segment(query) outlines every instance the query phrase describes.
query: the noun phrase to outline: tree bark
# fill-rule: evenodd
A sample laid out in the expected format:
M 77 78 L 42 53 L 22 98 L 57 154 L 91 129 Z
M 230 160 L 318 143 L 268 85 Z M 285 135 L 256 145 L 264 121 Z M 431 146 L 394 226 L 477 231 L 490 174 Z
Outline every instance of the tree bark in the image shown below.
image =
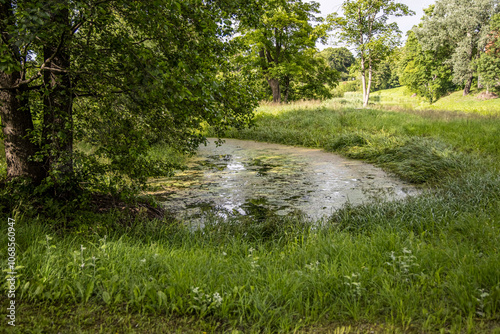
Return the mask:
M 361 79 L 363 94 L 363 106 L 365 106 L 366 92 L 366 79 L 365 66 L 363 57 L 364 57 L 362 53 L 361 58 Z
M 46 173 L 41 162 L 34 161 L 33 156 L 39 151 L 39 147 L 30 140 L 31 131 L 34 129 L 26 92 L 22 89 L 0 90 L 0 114 L 3 134 L 7 167 L 7 177 L 10 179 L 20 177 L 30 178 L 35 184 L 39 184 L 45 177 Z M 0 75 L 0 83 L 1 87 L 5 87 L 14 86 L 20 78 L 20 73 L 16 72 L 8 74 L 2 72 Z
M 365 94 L 366 95 L 363 102 L 363 107 L 367 107 L 368 105 L 370 92 L 371 88 L 372 80 L 372 67 L 371 60 L 369 61 L 368 76 L 368 82 Z
M 272 78 L 267 80 L 270 87 L 272 91 L 273 97 L 273 102 L 276 103 L 281 103 L 281 94 L 280 90 L 279 79 L 276 79 Z
M 34 160 L 34 155 L 39 152 L 39 146 L 34 143 L 31 139 L 31 133 L 34 129 L 34 127 L 29 105 L 27 86 L 19 84 L 22 77 L 22 71 L 15 71 L 8 73 L 0 71 L 0 114 L 4 139 L 4 146 L 6 158 L 7 170 L 7 178 L 11 179 L 19 177 L 24 177 L 32 180 L 35 184 L 39 184 L 46 174 L 42 163 Z M 7 24 L 13 24 L 14 20 L 12 9 L 12 5 L 10 1 L 2 1 L 0 4 L 0 23 L 2 38 L 1 43 L 8 47 L 13 63 L 17 63 L 21 59 L 18 48 L 15 44 L 11 44 L 12 38 L 7 31 Z M 12 87 L 19 87 L 15 89 Z

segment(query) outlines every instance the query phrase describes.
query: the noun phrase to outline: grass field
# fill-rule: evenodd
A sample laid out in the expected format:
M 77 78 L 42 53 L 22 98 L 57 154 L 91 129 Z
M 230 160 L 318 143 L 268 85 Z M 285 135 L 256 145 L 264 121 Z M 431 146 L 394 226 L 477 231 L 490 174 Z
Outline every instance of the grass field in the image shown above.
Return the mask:
M 500 99 L 481 100 L 478 96 L 480 91 L 473 89 L 470 95 L 464 96 L 462 91 L 453 92 L 441 98 L 433 104 L 428 103 L 428 101 L 420 97 L 412 97 L 412 95 L 404 86 L 396 88 L 371 93 L 370 99 L 373 107 L 380 107 L 388 109 L 401 110 L 437 110 L 456 111 L 489 116 L 497 116 L 500 112 Z M 351 103 L 355 102 L 361 105 L 362 93 L 346 92 L 343 98 L 331 100 L 337 102 Z
M 395 111 L 338 107 L 338 100 L 322 102 L 305 102 L 284 106 L 262 105 L 257 112 L 256 128 L 227 134 L 233 137 L 321 148 L 353 158 L 366 160 L 422 187 L 422 195 L 401 201 L 345 207 L 323 221 L 309 222 L 300 217 L 271 218 L 264 221 L 211 221 L 204 230 L 192 231 L 184 226 L 137 216 L 133 218 L 116 211 L 104 214 L 59 211 L 51 218 L 37 216 L 18 207 L 10 213 L 15 220 L 18 264 L 16 328 L 8 328 L 4 319 L 0 330 L 9 333 L 223 333 L 500 333 L 500 116 L 488 114 L 411 109 Z M 0 245 L 7 245 L 7 233 L 1 233 Z M 0 256 L 3 270 L 6 263 L 6 250 Z M 6 298 L 0 298 L 2 311 L 7 307 Z M 7 295 L 5 283 L 1 295 Z

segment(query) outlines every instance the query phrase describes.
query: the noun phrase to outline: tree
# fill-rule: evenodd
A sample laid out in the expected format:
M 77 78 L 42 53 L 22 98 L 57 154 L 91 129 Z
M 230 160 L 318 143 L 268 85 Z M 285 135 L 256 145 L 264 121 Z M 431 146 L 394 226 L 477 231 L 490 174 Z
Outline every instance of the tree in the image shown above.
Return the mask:
M 233 23 L 241 19 L 250 22 L 260 10 L 251 0 L 221 1 L 176 1 L 164 0 L 151 2 L 135 1 L 85 1 L 41 0 L 4 1 L 0 1 L 0 25 L 2 33 L 0 48 L 0 108 L 7 162 L 8 178 L 25 177 L 38 184 L 42 181 L 56 189 L 62 184 L 70 184 L 77 174 L 90 177 L 95 170 L 91 170 L 102 157 L 110 163 L 100 165 L 99 170 L 143 182 L 148 176 L 169 170 L 168 164 L 148 159 L 146 152 L 151 143 L 161 140 L 181 151 L 192 151 L 205 139 L 199 132 L 207 123 L 220 133 L 229 126 L 241 127 L 249 122 L 255 101 L 248 89 L 239 83 L 232 73 L 228 60 L 236 51 L 234 43 L 228 38 L 234 32 Z M 97 148 L 93 156 L 86 156 L 73 149 L 74 141 L 87 141 Z
M 311 99 L 326 99 L 332 97 L 331 88 L 336 86 L 340 78 L 339 72 L 329 66 L 325 60 L 319 56 L 315 49 L 311 49 L 308 55 L 306 54 L 292 75 L 293 81 L 285 81 L 284 100 L 285 104 L 288 100 Z
M 497 14 L 492 17 L 490 24 L 490 32 L 488 35 L 486 44 L 484 50 L 477 62 L 477 69 L 481 79 L 481 83 L 486 87 L 487 92 L 500 84 L 500 14 Z
M 406 86 L 410 91 L 428 99 L 431 104 L 445 94 L 454 87 L 452 80 L 452 68 L 447 62 L 448 57 L 452 51 L 451 47 L 443 45 L 438 50 L 423 50 L 422 46 L 418 41 L 413 31 L 409 31 L 407 40 L 402 54 L 402 58 L 400 62 L 400 80 L 401 84 Z
M 327 27 L 320 23 L 314 28 L 311 22 L 321 23 L 323 19 L 313 16 L 318 13 L 319 4 L 314 2 L 305 3 L 300 0 L 274 0 L 266 2 L 263 6 L 264 13 L 256 24 L 242 24 L 239 30 L 242 35 L 240 41 L 247 46 L 247 51 L 240 56 L 239 61 L 248 71 L 256 70 L 266 80 L 272 92 L 273 102 L 281 102 L 283 95 L 285 102 L 288 98 L 292 82 L 299 79 L 304 71 L 314 70 L 320 62 L 314 60 L 315 48 L 316 41 L 321 38 L 326 38 Z M 330 71 L 332 79 L 331 81 L 335 81 L 336 77 L 334 72 Z
M 363 94 L 363 104 L 366 108 L 368 104 L 372 81 L 373 72 L 379 64 L 394 47 L 398 45 L 399 41 L 400 32 L 396 23 L 387 23 L 390 15 L 401 16 L 415 14 L 406 5 L 398 3 L 393 0 L 346 0 L 342 5 L 343 17 L 339 17 L 337 13 L 329 15 L 329 21 L 338 31 L 337 35 L 340 40 L 351 45 L 356 46 L 357 56 L 359 58 L 361 78 Z
M 372 87 L 376 90 L 381 90 L 393 88 L 400 86 L 399 79 L 398 66 L 401 55 L 401 51 L 399 48 L 395 48 L 379 65 L 375 72 L 374 70 Z
M 321 51 L 318 55 L 326 60 L 329 66 L 334 69 L 340 73 L 343 80 L 347 80 L 349 73 L 349 67 L 356 61 L 353 55 L 347 48 L 343 47 L 337 48 L 333 48 L 329 47 Z
M 449 59 L 453 69 L 453 82 L 464 86 L 463 96 L 467 95 L 470 91 L 474 77 L 474 60 L 478 58 L 480 51 L 484 46 L 485 35 L 489 33 L 488 23 L 493 15 L 498 12 L 500 8 L 498 0 L 438 0 L 430 15 L 425 16 L 422 21 L 422 25 L 414 30 L 420 43 L 424 50 L 437 50 L 443 45 L 453 45 L 454 49 Z

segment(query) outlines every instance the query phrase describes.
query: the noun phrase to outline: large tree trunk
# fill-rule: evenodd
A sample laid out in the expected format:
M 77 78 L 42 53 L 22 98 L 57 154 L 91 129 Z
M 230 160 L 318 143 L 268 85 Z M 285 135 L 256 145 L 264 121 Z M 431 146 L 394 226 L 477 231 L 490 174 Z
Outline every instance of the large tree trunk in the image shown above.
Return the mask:
M 31 179 L 35 184 L 39 184 L 46 174 L 41 162 L 34 161 L 33 157 L 38 151 L 39 147 L 30 140 L 30 132 L 33 131 L 33 124 L 28 103 L 27 92 L 23 92 L 22 89 L 0 90 L 0 113 L 3 130 L 5 151 L 7 167 L 7 178 L 23 177 Z M 0 72 L 0 83 L 1 87 L 11 87 L 17 84 L 21 74 L 18 71 L 11 74 Z
M 46 160 L 46 165 L 49 170 L 57 173 L 59 177 L 72 177 L 73 171 L 73 163 L 72 159 L 73 145 L 73 122 L 72 107 L 73 103 L 72 94 L 71 80 L 68 72 L 70 68 L 70 57 L 64 40 L 55 40 L 45 46 L 43 51 L 45 60 L 50 59 L 43 76 L 45 93 L 44 98 L 44 115 L 43 122 L 44 124 L 42 138 L 44 147 L 48 149 Z M 65 9 L 60 9 L 51 14 L 51 19 L 61 27 L 69 27 L 69 17 L 67 8 Z M 63 34 L 63 39 L 68 37 Z
M 273 78 L 267 80 L 270 87 L 272 91 L 273 97 L 273 102 L 276 103 L 280 103 L 281 101 L 281 94 L 280 90 L 279 79 L 275 79 Z
M 16 71 L 9 73 L 0 71 L 0 115 L 1 119 L 8 178 L 24 177 L 30 179 L 37 184 L 45 177 L 46 173 L 41 162 L 34 161 L 34 155 L 38 152 L 39 148 L 31 139 L 31 133 L 34 128 L 28 101 L 28 94 L 26 86 L 20 85 L 21 77 L 21 71 Z M 7 25 L 13 24 L 14 20 L 12 3 L 9 1 L 0 1 L 0 24 L 2 41 L 0 43 L 7 47 L 14 63 L 19 62 L 20 56 L 18 48 L 15 44 L 11 44 L 12 38 L 8 33 Z

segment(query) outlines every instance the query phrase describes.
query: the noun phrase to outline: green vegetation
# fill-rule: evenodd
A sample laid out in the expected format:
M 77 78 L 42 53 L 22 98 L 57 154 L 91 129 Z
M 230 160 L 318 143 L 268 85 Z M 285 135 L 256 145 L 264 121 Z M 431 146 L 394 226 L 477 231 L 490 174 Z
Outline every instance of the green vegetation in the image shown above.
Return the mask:
M 480 100 L 480 86 L 489 91 L 498 90 L 500 0 L 478 0 L 473 3 L 441 0 L 426 10 L 422 23 L 409 34 L 405 47 L 398 49 L 400 30 L 388 17 L 413 14 L 409 7 L 393 0 L 348 0 L 341 5 L 343 17 L 331 12 L 326 21 L 317 16 L 319 4 L 296 0 L 173 1 L 15 0 L 0 2 L 0 116 L 2 123 L 0 166 L 0 265 L 6 279 L 0 284 L 0 308 L 5 311 L 14 299 L 16 304 L 15 328 L 3 317 L 0 330 L 9 333 L 133 333 L 198 332 L 257 333 L 323 332 L 344 333 L 500 333 L 500 99 Z M 320 148 L 377 165 L 420 188 L 422 194 L 399 201 L 347 206 L 314 223 L 301 216 L 270 216 L 265 219 L 208 217 L 203 229 L 192 228 L 188 222 L 176 220 L 140 191 L 151 176 L 167 176 L 181 166 L 208 134 Z M 316 52 L 315 43 L 334 29 L 348 47 Z M 303 101 L 283 105 L 262 103 L 253 115 L 258 98 L 276 101 L 337 97 L 326 101 Z M 15 232 L 15 274 L 8 264 Z M 15 298 L 8 297 L 11 275 L 15 275 Z M 398 82 L 407 86 L 369 94 L 371 90 L 396 86 Z M 339 78 L 350 79 L 360 77 L 335 87 Z
M 367 107 L 371 89 L 373 72 L 379 65 L 391 52 L 399 43 L 400 32 L 396 23 L 388 23 L 389 16 L 399 16 L 412 15 L 415 13 L 409 9 L 407 5 L 391 0 L 372 1 L 362 0 L 356 0 L 354 1 L 345 1 L 342 5 L 342 16 L 341 17 L 336 13 L 329 15 L 328 20 L 337 31 L 337 35 L 340 40 L 356 47 L 356 51 L 359 58 L 359 69 L 361 80 L 361 84 L 363 95 L 363 106 Z
M 326 60 L 329 66 L 333 69 L 340 73 L 342 80 L 349 80 L 349 68 L 355 63 L 355 59 L 353 55 L 350 50 L 344 47 L 336 48 L 328 47 L 318 53 L 318 56 Z
M 231 60 L 241 49 L 228 37 L 235 34 L 235 22 L 255 20 L 262 13 L 254 1 L 246 0 L 225 2 L 175 1 L 164 0 L 149 2 L 79 0 L 48 1 L 32 0 L 26 1 L 1 1 L 0 6 L 0 26 L 3 36 L 0 42 L 0 115 L 2 122 L 2 136 L 9 158 L 6 172 L 8 179 L 24 178 L 45 188 L 43 195 L 74 200 L 82 189 L 91 192 L 96 189 L 86 178 L 105 178 L 110 174 L 116 174 L 135 185 L 143 184 L 150 176 L 167 174 L 173 167 L 160 160 L 154 161 L 144 154 L 153 144 L 164 143 L 180 152 L 194 151 L 205 138 L 199 134 L 207 125 L 223 131 L 231 126 L 247 126 L 257 101 L 247 85 L 242 83 Z M 91 156 L 73 150 L 81 141 L 91 144 L 94 149 Z
M 488 43 L 485 47 L 485 51 L 476 62 L 479 76 L 481 77 L 481 84 L 486 87 L 487 92 L 496 87 L 499 80 L 500 66 L 500 39 L 498 38 L 500 30 L 500 12 L 491 17 L 490 28 L 491 32 L 489 34 Z
M 465 117 L 476 118 L 483 116 L 496 118 L 500 111 L 500 99 L 496 98 L 489 99 L 485 99 L 481 96 L 484 91 L 480 91 L 473 89 L 471 94 L 464 96 L 461 91 L 452 92 L 441 98 L 431 105 L 426 99 L 413 95 L 406 86 L 374 92 L 370 98 L 370 108 L 376 109 L 402 111 L 412 111 L 426 114 L 426 111 L 431 111 L 435 113 L 441 111 L 447 114 L 449 118 Z M 358 92 L 350 91 L 343 92 L 339 90 L 341 97 L 329 100 L 324 102 L 324 106 L 337 108 L 341 107 L 360 108 L 362 105 L 362 94 Z M 337 89 L 343 86 L 340 84 Z
M 496 117 L 500 112 L 500 99 L 497 98 L 484 100 L 481 96 L 482 91 L 473 89 L 471 93 L 464 97 L 461 91 L 449 93 L 432 104 L 425 100 L 419 97 L 412 97 L 405 86 L 397 88 L 375 92 L 372 97 L 373 105 L 370 107 L 383 108 L 407 109 L 418 110 L 423 111 L 428 110 L 443 111 L 448 110 L 451 118 L 455 114 L 462 116 L 460 112 L 466 113 L 473 117 L 477 115 Z M 344 96 L 346 96 L 345 103 L 347 103 L 355 98 L 356 94 L 349 93 Z
M 331 97 L 328 86 L 336 84 L 339 76 L 336 70 L 330 67 L 324 58 L 319 57 L 315 46 L 318 39 L 326 40 L 328 27 L 323 22 L 323 18 L 315 16 L 319 13 L 319 4 L 314 2 L 272 0 L 265 2 L 262 7 L 263 12 L 261 17 L 255 22 L 240 25 L 239 31 L 242 35 L 235 38 L 246 47 L 236 59 L 237 63 L 241 66 L 244 76 L 252 77 L 260 88 L 260 94 L 266 100 L 271 94 L 273 102 L 290 101 L 301 99 L 309 99 Z M 266 90 L 262 88 L 268 86 Z
M 422 19 L 422 23 L 417 27 L 413 29 L 418 38 L 418 42 L 422 45 L 423 50 L 435 50 L 437 64 L 443 57 L 437 51 L 441 49 L 448 49 L 447 59 L 452 68 L 453 82 L 458 85 L 463 85 L 465 96 L 470 92 L 474 78 L 477 74 L 475 69 L 474 60 L 478 58 L 484 50 L 484 46 L 487 39 L 485 38 L 490 32 L 490 21 L 493 15 L 499 12 L 498 5 L 498 0 L 476 0 L 472 3 L 452 0 L 438 0 L 431 8 Z M 420 68 L 420 72 L 428 72 L 428 69 Z M 440 76 L 433 67 L 433 75 Z M 440 69 L 447 71 L 444 67 Z
M 425 98 L 431 104 L 454 88 L 452 81 L 452 70 L 450 64 L 446 61 L 450 51 L 450 47 L 441 46 L 435 50 L 423 50 L 414 32 L 410 30 L 408 37 L 399 65 L 401 69 L 401 75 L 400 80 L 401 84 L 406 85 L 408 89 Z
M 498 172 L 500 119 L 448 112 L 414 111 L 402 112 L 360 109 L 331 109 L 327 103 L 304 103 L 289 106 L 264 105 L 259 108 L 255 128 L 230 134 L 244 138 L 318 147 L 374 162 L 413 182 L 432 185 L 434 190 L 425 190 L 422 195 L 402 201 L 346 207 L 321 222 L 307 222 L 301 217 L 276 217 L 261 221 L 222 221 L 212 218 L 202 230 L 193 230 L 183 224 L 147 219 L 145 211 L 132 216 L 116 210 L 103 214 L 82 211 L 50 217 L 36 216 L 19 209 L 13 209 L 19 254 L 18 300 L 22 302 L 18 310 L 17 331 L 48 332 L 131 332 L 144 333 L 172 331 L 185 332 L 343 332 L 362 333 L 372 329 L 375 333 L 412 332 L 500 332 L 500 273 L 499 269 L 500 178 Z M 6 234 L 1 234 L 0 243 L 7 243 Z M 90 310 L 99 316 L 88 317 Z M 5 256 L 2 252 L 0 259 L 4 264 Z
M 486 155 L 493 159 L 500 159 L 500 118 L 478 117 L 472 118 L 452 112 L 417 111 L 411 112 L 390 112 L 378 110 L 343 109 L 339 110 L 330 109 L 328 105 L 339 106 L 343 100 L 334 99 L 323 103 L 321 107 L 313 107 L 306 111 L 291 107 L 284 113 L 280 107 L 271 106 L 261 107 L 257 117 L 258 126 L 252 129 L 230 132 L 230 136 L 247 139 L 324 148 L 328 150 L 338 152 L 352 158 L 363 159 L 379 164 L 403 178 L 417 183 L 439 181 L 446 175 L 451 175 L 462 170 L 466 153 L 477 157 Z

